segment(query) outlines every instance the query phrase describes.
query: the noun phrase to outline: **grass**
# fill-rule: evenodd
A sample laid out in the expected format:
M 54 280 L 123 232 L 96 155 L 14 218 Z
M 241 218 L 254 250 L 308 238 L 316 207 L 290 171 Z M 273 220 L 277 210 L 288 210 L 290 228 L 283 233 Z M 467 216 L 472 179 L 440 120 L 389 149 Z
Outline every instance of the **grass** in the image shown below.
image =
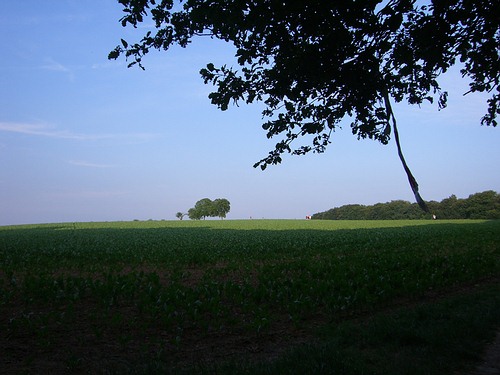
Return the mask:
M 239 221 L 209 221 L 77 223 L 0 227 L 0 333 L 0 348 L 3 353 L 4 368 L 12 372 L 44 369 L 48 372 L 86 371 L 147 372 L 186 371 L 268 373 L 422 374 L 447 373 L 472 366 L 485 344 L 499 324 L 500 290 L 500 221 L 343 221 L 243 220 Z
M 493 339 L 494 331 L 491 327 L 498 327 L 500 323 L 499 311 L 500 307 L 500 288 L 490 286 L 479 292 L 461 294 L 432 303 L 424 303 L 411 307 L 403 307 L 389 312 L 377 313 L 361 319 L 349 319 L 323 326 L 319 335 L 322 340 L 318 343 L 306 344 L 289 351 L 272 363 L 248 364 L 234 363 L 220 367 L 200 368 L 200 372 L 230 374 L 236 372 L 242 374 L 353 374 L 416 374 L 452 374 L 462 369 L 462 373 L 472 369 L 471 363 L 478 362 L 484 341 Z

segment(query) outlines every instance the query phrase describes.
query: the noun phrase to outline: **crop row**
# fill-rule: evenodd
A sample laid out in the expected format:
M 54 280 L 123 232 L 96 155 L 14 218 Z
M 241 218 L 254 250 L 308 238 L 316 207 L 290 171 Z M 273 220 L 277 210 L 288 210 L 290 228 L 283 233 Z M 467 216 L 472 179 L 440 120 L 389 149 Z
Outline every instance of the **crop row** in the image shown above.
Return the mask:
M 0 227 L 0 329 L 11 342 L 25 342 L 26 337 L 32 337 L 31 347 L 38 347 L 40 351 L 67 345 L 68 340 L 82 340 L 71 344 L 84 350 L 110 342 L 132 353 L 131 344 L 142 343 L 148 347 L 195 345 L 201 336 L 241 334 L 260 335 L 270 332 L 283 323 L 300 328 L 308 324 L 310 318 L 331 321 L 362 311 L 369 311 L 401 299 L 411 299 L 433 290 L 474 283 L 486 278 L 497 278 L 500 274 L 500 222 L 331 222 L 275 221 L 208 222 L 91 223 L 10 227 Z

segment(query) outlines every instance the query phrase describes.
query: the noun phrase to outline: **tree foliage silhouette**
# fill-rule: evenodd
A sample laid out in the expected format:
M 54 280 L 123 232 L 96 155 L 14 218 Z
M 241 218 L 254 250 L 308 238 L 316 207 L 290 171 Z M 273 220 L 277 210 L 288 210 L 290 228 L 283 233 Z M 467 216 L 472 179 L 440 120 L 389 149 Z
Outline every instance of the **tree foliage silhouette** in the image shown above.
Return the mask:
M 497 5 L 489 0 L 440 0 L 426 1 L 402 0 L 348 0 L 342 1 L 320 0 L 189 0 L 185 1 L 161 0 L 119 0 L 125 15 L 121 20 L 122 25 L 136 27 L 147 20 L 155 24 L 155 32 L 150 31 L 137 43 L 129 43 L 124 40 L 109 55 L 110 60 L 125 55 L 131 67 L 136 64 L 143 68 L 142 59 L 151 49 L 166 50 L 174 44 L 186 47 L 195 36 L 209 36 L 233 43 L 239 67 L 217 66 L 210 62 L 200 72 L 205 82 L 213 84 L 216 90 L 209 95 L 210 101 L 224 111 L 230 104 L 261 102 L 265 103 L 263 128 L 268 138 L 279 137 L 274 150 L 254 165 L 265 169 L 267 165 L 281 163 L 284 152 L 300 155 L 310 152 L 323 152 L 331 140 L 332 134 L 339 126 L 341 120 L 348 119 L 353 133 L 356 137 L 375 139 L 386 145 L 393 132 L 398 148 L 398 153 L 417 201 L 423 209 L 428 210 L 418 191 L 418 185 L 404 159 L 398 137 L 396 118 L 390 103 L 406 101 L 411 105 L 437 101 L 438 108 L 446 107 L 447 95 L 438 82 L 439 76 L 460 60 L 462 75 L 470 79 L 470 92 L 491 92 L 487 112 L 481 120 L 482 124 L 496 126 L 500 105 L 499 19 Z M 296 145 L 301 139 L 305 143 Z

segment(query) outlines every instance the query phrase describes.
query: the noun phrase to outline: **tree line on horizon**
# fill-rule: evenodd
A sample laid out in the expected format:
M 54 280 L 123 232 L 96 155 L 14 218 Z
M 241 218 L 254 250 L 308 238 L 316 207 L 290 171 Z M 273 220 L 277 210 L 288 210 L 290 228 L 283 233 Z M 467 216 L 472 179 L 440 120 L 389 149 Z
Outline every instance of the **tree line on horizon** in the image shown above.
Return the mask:
M 431 214 L 426 213 L 420 209 L 417 203 L 412 203 L 402 200 L 395 200 L 385 203 L 379 203 L 372 205 L 350 204 L 337 207 L 312 215 L 312 219 L 321 220 L 389 220 L 412 219 L 428 219 L 434 217 L 438 219 L 500 219 L 500 194 L 492 190 L 471 194 L 468 198 L 460 199 L 453 195 L 444 199 L 440 202 L 434 201 L 429 201 L 428 206 Z

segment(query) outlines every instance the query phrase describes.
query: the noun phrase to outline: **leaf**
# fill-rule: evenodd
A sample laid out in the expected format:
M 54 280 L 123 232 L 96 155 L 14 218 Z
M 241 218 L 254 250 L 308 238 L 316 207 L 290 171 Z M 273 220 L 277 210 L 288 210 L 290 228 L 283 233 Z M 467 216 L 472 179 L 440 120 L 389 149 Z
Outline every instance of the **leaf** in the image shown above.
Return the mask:
M 127 48 L 128 47 L 128 43 L 123 39 L 121 39 L 121 42 L 124 48 Z
M 119 57 L 120 53 L 121 52 L 119 47 L 116 48 L 116 49 L 112 51 L 108 54 L 108 58 L 109 60 L 113 59 L 117 60 L 116 59 Z
M 448 94 L 446 91 L 442 93 L 441 94 L 439 98 L 438 105 L 439 109 L 444 109 L 447 105 L 447 100 Z

